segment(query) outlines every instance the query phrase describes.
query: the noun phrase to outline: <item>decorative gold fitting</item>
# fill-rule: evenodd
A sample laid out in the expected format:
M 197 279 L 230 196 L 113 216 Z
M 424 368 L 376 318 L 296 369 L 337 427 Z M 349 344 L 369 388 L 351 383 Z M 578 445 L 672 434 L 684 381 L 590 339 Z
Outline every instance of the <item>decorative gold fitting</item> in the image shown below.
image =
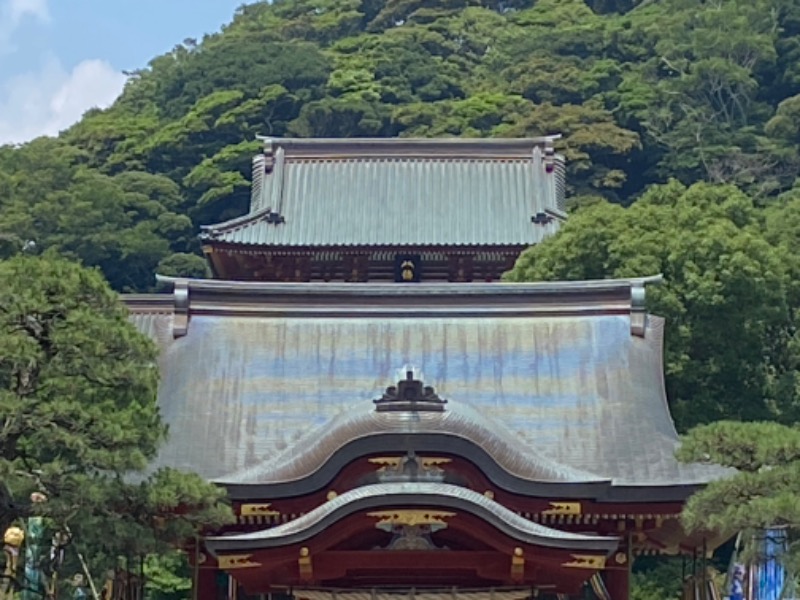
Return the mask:
M 373 517 L 379 519 L 376 527 L 384 524 L 413 526 L 426 525 L 446 525 L 446 519 L 456 516 L 456 513 L 443 511 L 427 510 L 400 510 L 396 511 L 382 511 L 370 512 L 367 516 Z
M 271 508 L 271 503 L 267 503 L 263 504 L 242 504 L 240 508 L 240 516 L 277 516 L 281 514 L 280 512 Z
M 19 548 L 22 544 L 25 538 L 25 534 L 23 530 L 18 527 L 12 526 L 7 529 L 4 533 L 4 543 L 15 548 Z
M 309 581 L 313 579 L 313 566 L 309 548 L 303 547 L 299 550 L 298 567 L 300 578 L 304 581 Z
M 518 581 L 524 578 L 524 570 L 525 562 L 523 549 L 519 547 L 514 548 L 511 563 L 511 568 L 510 572 L 512 580 Z
M 604 556 L 594 555 L 582 555 L 574 554 L 571 555 L 573 560 L 566 562 L 561 565 L 564 567 L 577 568 L 599 570 L 604 568 L 606 563 L 606 559 Z
M 542 515 L 580 515 L 582 512 L 582 507 L 580 502 L 549 502 L 551 508 L 542 511 Z
M 225 570 L 229 570 L 247 568 L 258 567 L 262 564 L 251 560 L 252 554 L 239 554 L 237 555 L 222 555 L 218 556 L 218 564 L 221 569 Z

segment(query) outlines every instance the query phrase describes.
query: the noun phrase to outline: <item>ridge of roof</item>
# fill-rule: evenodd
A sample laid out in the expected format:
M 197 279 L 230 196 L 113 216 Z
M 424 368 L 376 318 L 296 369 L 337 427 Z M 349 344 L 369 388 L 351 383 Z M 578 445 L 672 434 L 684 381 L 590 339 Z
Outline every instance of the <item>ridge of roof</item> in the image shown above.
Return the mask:
M 337 283 L 269 282 L 187 278 L 167 276 L 156 274 L 156 281 L 169 286 L 184 286 L 193 291 L 203 291 L 213 293 L 223 293 L 240 292 L 261 295 L 280 294 L 328 297 L 343 295 L 355 295 L 407 296 L 412 295 L 481 296 L 501 294 L 522 295 L 550 295 L 562 292 L 584 293 L 588 294 L 594 292 L 628 290 L 662 282 L 663 274 L 627 278 L 525 282 L 420 283 L 416 284 L 380 283 Z M 156 298 L 162 294 L 152 294 Z M 130 295 L 138 298 L 143 295 Z
M 310 158 L 352 158 L 359 157 L 382 158 L 392 157 L 443 158 L 530 158 L 534 147 L 551 147 L 555 141 L 561 138 L 560 134 L 523 138 L 402 138 L 395 137 L 381 138 L 285 138 L 265 136 L 256 136 L 264 145 L 264 154 L 269 158 L 281 148 L 287 157 Z
M 618 548 L 620 538 L 580 534 L 555 530 L 533 522 L 519 515 L 484 495 L 469 489 L 443 483 L 406 482 L 373 484 L 345 492 L 322 505 L 290 522 L 258 532 L 205 538 L 206 546 L 213 553 L 242 549 L 256 549 L 282 546 L 299 542 L 311 538 L 319 530 L 336 521 L 362 510 L 399 505 L 461 509 L 484 518 L 505 534 L 520 541 L 546 547 L 562 549 L 591 549 L 609 554 Z
M 322 316 L 326 317 L 383 316 L 387 318 L 408 317 L 479 317 L 491 315 L 522 316 L 585 316 L 600 314 L 618 314 L 631 316 L 631 334 L 643 336 L 646 328 L 645 288 L 647 284 L 661 282 L 662 275 L 629 279 L 520 283 L 428 283 L 408 284 L 386 283 L 286 283 L 191 279 L 157 276 L 159 282 L 172 287 L 174 337 L 185 336 L 191 314 L 302 317 Z M 124 301 L 134 313 L 165 312 L 166 295 L 157 294 L 147 296 L 135 295 Z

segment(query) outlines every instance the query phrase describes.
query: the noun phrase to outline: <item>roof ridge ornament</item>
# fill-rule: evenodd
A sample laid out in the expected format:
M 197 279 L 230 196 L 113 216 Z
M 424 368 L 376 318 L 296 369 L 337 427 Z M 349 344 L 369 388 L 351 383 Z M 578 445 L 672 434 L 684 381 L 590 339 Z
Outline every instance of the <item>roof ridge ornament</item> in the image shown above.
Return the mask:
M 265 173 L 269 174 L 273 171 L 275 164 L 275 149 L 273 141 L 273 138 L 265 136 L 257 136 L 255 138 L 263 143 L 263 149 L 262 154 L 264 162 L 264 167 Z
M 381 398 L 373 400 L 376 412 L 397 412 L 404 411 L 427 412 L 444 412 L 447 400 L 439 397 L 432 386 L 425 386 L 421 380 L 416 379 L 414 369 L 409 367 L 406 371 L 406 378 L 400 380 L 397 385 L 388 387 Z
M 188 333 L 188 329 L 190 317 L 190 301 L 189 280 L 182 278 L 174 280 L 173 291 L 173 300 L 174 304 L 173 313 L 173 338 L 183 337 Z
M 630 319 L 631 335 L 645 338 L 648 324 L 646 305 L 646 285 L 647 281 L 634 281 L 631 285 L 631 298 Z

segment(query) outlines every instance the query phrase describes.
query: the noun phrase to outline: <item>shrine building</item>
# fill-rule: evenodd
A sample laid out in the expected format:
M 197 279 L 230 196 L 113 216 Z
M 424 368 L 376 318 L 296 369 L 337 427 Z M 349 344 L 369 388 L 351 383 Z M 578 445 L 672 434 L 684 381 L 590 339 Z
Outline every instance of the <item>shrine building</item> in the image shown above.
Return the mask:
M 642 554 L 707 554 L 720 540 L 685 534 L 677 517 L 689 495 L 726 472 L 714 466 L 679 464 L 673 456 L 679 440 L 665 398 L 663 356 L 664 320 L 645 311 L 645 287 L 659 278 L 512 284 L 498 281 L 522 250 L 555 233 L 564 218 L 564 160 L 553 150 L 554 137 L 509 140 L 463 139 L 264 139 L 264 151 L 254 161 L 251 209 L 246 216 L 206 228 L 201 237 L 214 277 L 206 280 L 161 278 L 173 293 L 126 296 L 135 323 L 161 346 L 159 404 L 171 433 L 155 464 L 194 471 L 226 489 L 238 519 L 234 526 L 206 534 L 192 554 L 196 600 L 429 600 L 628 599 L 631 563 Z

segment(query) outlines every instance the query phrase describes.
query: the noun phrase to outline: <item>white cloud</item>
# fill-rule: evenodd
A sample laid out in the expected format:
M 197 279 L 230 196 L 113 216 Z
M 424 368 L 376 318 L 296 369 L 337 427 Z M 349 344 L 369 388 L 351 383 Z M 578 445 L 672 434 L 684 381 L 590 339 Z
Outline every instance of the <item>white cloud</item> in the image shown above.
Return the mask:
M 30 19 L 42 23 L 50 22 L 50 14 L 47 0 L 0 0 L 0 55 L 12 53 L 15 51 L 12 40 L 17 30 L 26 19 Z
M 49 21 L 50 15 L 47 0 L 9 0 L 7 1 L 9 15 L 13 24 L 18 24 L 25 16 L 29 16 L 40 21 L 45 22 Z
M 50 58 L 36 71 L 15 76 L 0 84 L 0 144 L 24 142 L 43 135 L 54 135 L 79 120 L 85 111 L 95 107 L 106 108 L 120 95 L 126 80 L 125 75 L 113 68 L 108 62 L 96 59 L 82 61 L 68 72 L 56 58 Z M 26 0 L 30 4 L 35 4 L 34 0 Z

